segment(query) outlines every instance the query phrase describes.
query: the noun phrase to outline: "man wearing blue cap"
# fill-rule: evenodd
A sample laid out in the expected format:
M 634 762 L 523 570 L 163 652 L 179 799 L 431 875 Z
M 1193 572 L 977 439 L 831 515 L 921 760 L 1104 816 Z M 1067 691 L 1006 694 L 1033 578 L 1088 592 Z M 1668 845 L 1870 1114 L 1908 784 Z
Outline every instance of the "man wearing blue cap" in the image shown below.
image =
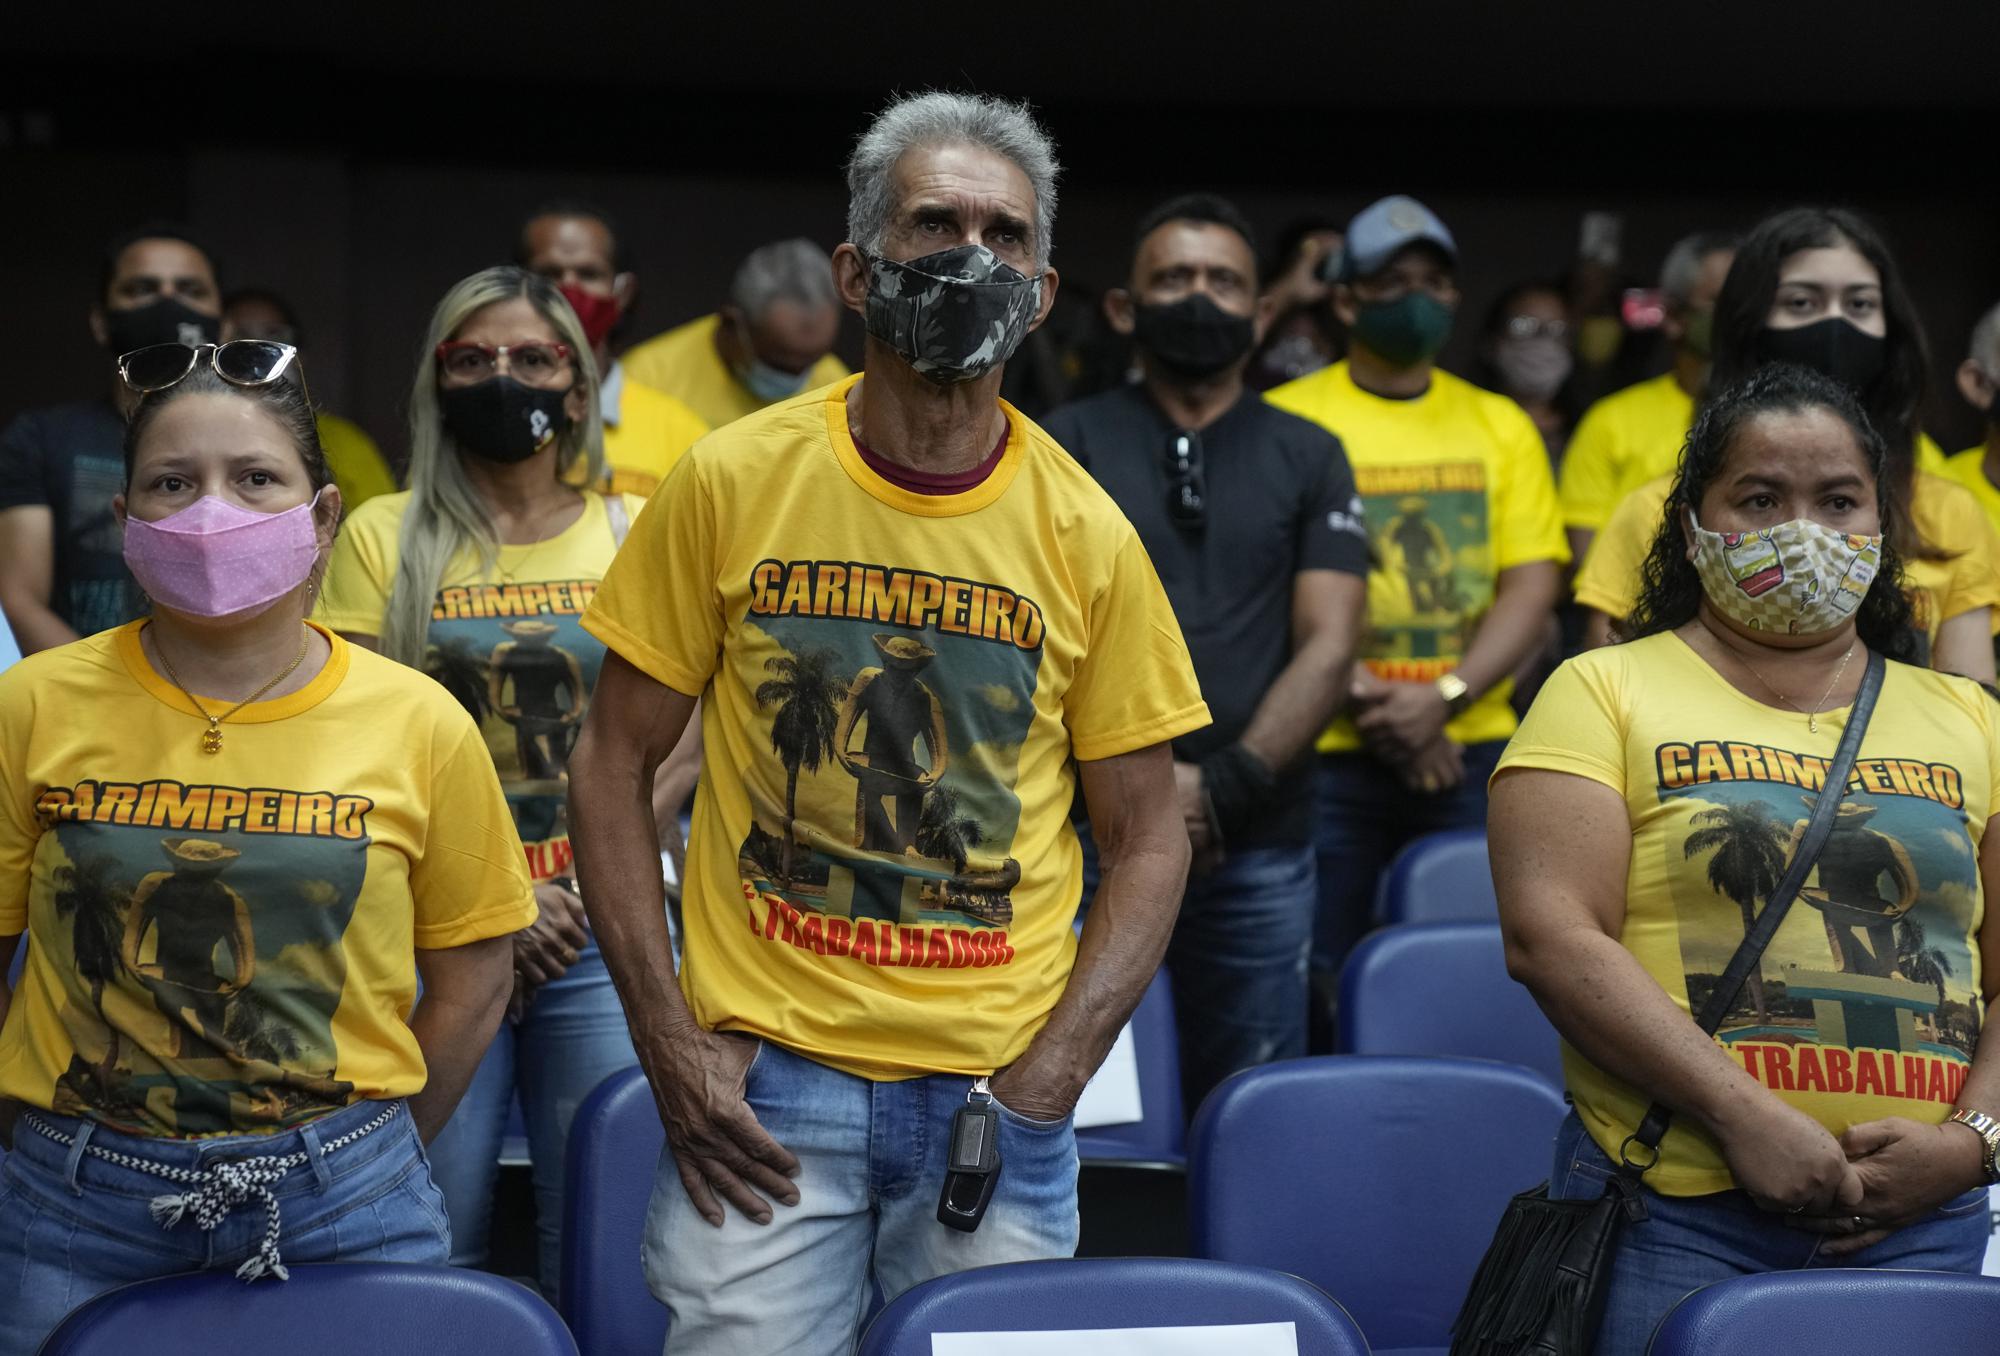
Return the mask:
M 1435 367 L 1459 306 L 1457 245 L 1441 219 L 1413 198 L 1392 195 L 1364 209 L 1349 226 L 1332 301 L 1351 334 L 1348 359 L 1269 392 L 1271 403 L 1321 424 L 1340 438 L 1352 464 L 1374 550 L 1368 622 L 1346 709 L 1320 738 L 1316 782 L 1319 907 L 1313 958 L 1315 970 L 1330 975 L 1368 923 L 1378 875 L 1395 852 L 1421 833 L 1485 824 L 1486 781 L 1516 723 L 1509 701 L 1511 674 L 1541 639 L 1546 618 L 1557 602 L 1567 550 L 1549 461 L 1533 422 L 1516 404 Z

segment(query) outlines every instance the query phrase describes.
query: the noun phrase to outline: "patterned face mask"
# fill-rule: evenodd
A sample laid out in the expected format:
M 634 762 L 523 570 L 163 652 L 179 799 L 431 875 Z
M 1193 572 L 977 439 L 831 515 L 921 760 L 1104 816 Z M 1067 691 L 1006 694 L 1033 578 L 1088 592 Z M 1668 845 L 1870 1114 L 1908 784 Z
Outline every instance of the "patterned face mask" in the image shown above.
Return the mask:
M 916 372 L 941 386 L 980 378 L 1009 360 L 1024 338 L 1041 302 L 1040 277 L 1028 277 L 1005 263 L 983 245 L 962 245 L 902 263 L 869 256 L 870 284 L 864 314 L 866 332 L 892 347 Z
M 1755 531 L 1720 533 L 1704 530 L 1690 514 L 1696 546 L 1694 562 L 1708 599 L 1717 609 L 1750 629 L 1801 635 L 1817 634 L 1836 628 L 1856 613 L 1880 567 L 1882 535 L 1846 534 L 1804 518 Z

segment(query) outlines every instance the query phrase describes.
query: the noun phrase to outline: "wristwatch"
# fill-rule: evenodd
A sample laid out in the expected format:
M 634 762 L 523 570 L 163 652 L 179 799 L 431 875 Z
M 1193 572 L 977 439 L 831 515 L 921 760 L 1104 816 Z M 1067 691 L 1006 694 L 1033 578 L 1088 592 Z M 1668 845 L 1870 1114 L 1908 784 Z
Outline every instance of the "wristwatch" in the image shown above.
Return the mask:
M 1438 678 L 1435 683 L 1436 689 L 1444 700 L 1450 712 L 1455 715 L 1463 711 L 1469 703 L 1470 687 L 1457 673 L 1447 673 Z
M 2000 1183 L 2000 1121 L 1984 1113 L 1969 1109 L 1958 1109 L 1949 1116 L 1946 1123 L 1957 1123 L 1965 1125 L 1979 1135 L 1985 1146 L 1983 1164 L 1988 1184 Z

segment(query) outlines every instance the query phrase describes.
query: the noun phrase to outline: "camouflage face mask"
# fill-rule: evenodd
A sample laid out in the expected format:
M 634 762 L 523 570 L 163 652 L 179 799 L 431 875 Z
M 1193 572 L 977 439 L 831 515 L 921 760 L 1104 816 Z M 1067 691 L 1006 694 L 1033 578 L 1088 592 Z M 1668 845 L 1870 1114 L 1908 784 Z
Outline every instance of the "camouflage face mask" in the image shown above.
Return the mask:
M 981 245 L 962 245 L 903 263 L 869 256 L 870 283 L 864 315 L 866 332 L 895 349 L 918 373 L 940 386 L 980 378 L 1006 362 L 1020 345 L 1040 305 L 1040 278 L 1024 276 Z

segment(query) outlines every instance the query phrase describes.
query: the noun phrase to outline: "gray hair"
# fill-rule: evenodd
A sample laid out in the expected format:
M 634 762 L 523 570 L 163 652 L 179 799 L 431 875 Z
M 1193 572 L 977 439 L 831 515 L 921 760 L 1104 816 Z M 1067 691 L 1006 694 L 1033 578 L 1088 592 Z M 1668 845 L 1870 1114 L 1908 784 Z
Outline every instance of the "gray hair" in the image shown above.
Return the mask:
M 1730 231 L 1707 230 L 1694 233 L 1679 240 L 1670 248 L 1663 263 L 1659 286 L 1665 305 L 1675 309 L 1685 307 L 1692 295 L 1704 262 L 1709 255 L 1723 251 L 1734 251 L 1739 243 L 1739 235 Z
M 1983 315 L 1972 331 L 1969 355 L 1990 379 L 2000 383 L 2000 304 L 1996 304 Z
M 1029 180 L 1036 198 L 1030 256 L 1045 266 L 1050 256 L 1060 168 L 1052 140 L 1026 105 L 989 96 L 933 91 L 901 98 L 884 109 L 858 139 L 846 168 L 850 200 L 848 219 L 849 239 L 867 253 L 878 255 L 884 244 L 895 205 L 894 169 L 903 155 L 922 146 L 968 145 L 991 151 L 1014 163 Z
M 730 287 L 730 302 L 747 319 L 756 321 L 777 301 L 790 301 L 805 306 L 838 306 L 829 255 L 810 239 L 797 238 L 764 245 L 752 251 L 738 267 Z

